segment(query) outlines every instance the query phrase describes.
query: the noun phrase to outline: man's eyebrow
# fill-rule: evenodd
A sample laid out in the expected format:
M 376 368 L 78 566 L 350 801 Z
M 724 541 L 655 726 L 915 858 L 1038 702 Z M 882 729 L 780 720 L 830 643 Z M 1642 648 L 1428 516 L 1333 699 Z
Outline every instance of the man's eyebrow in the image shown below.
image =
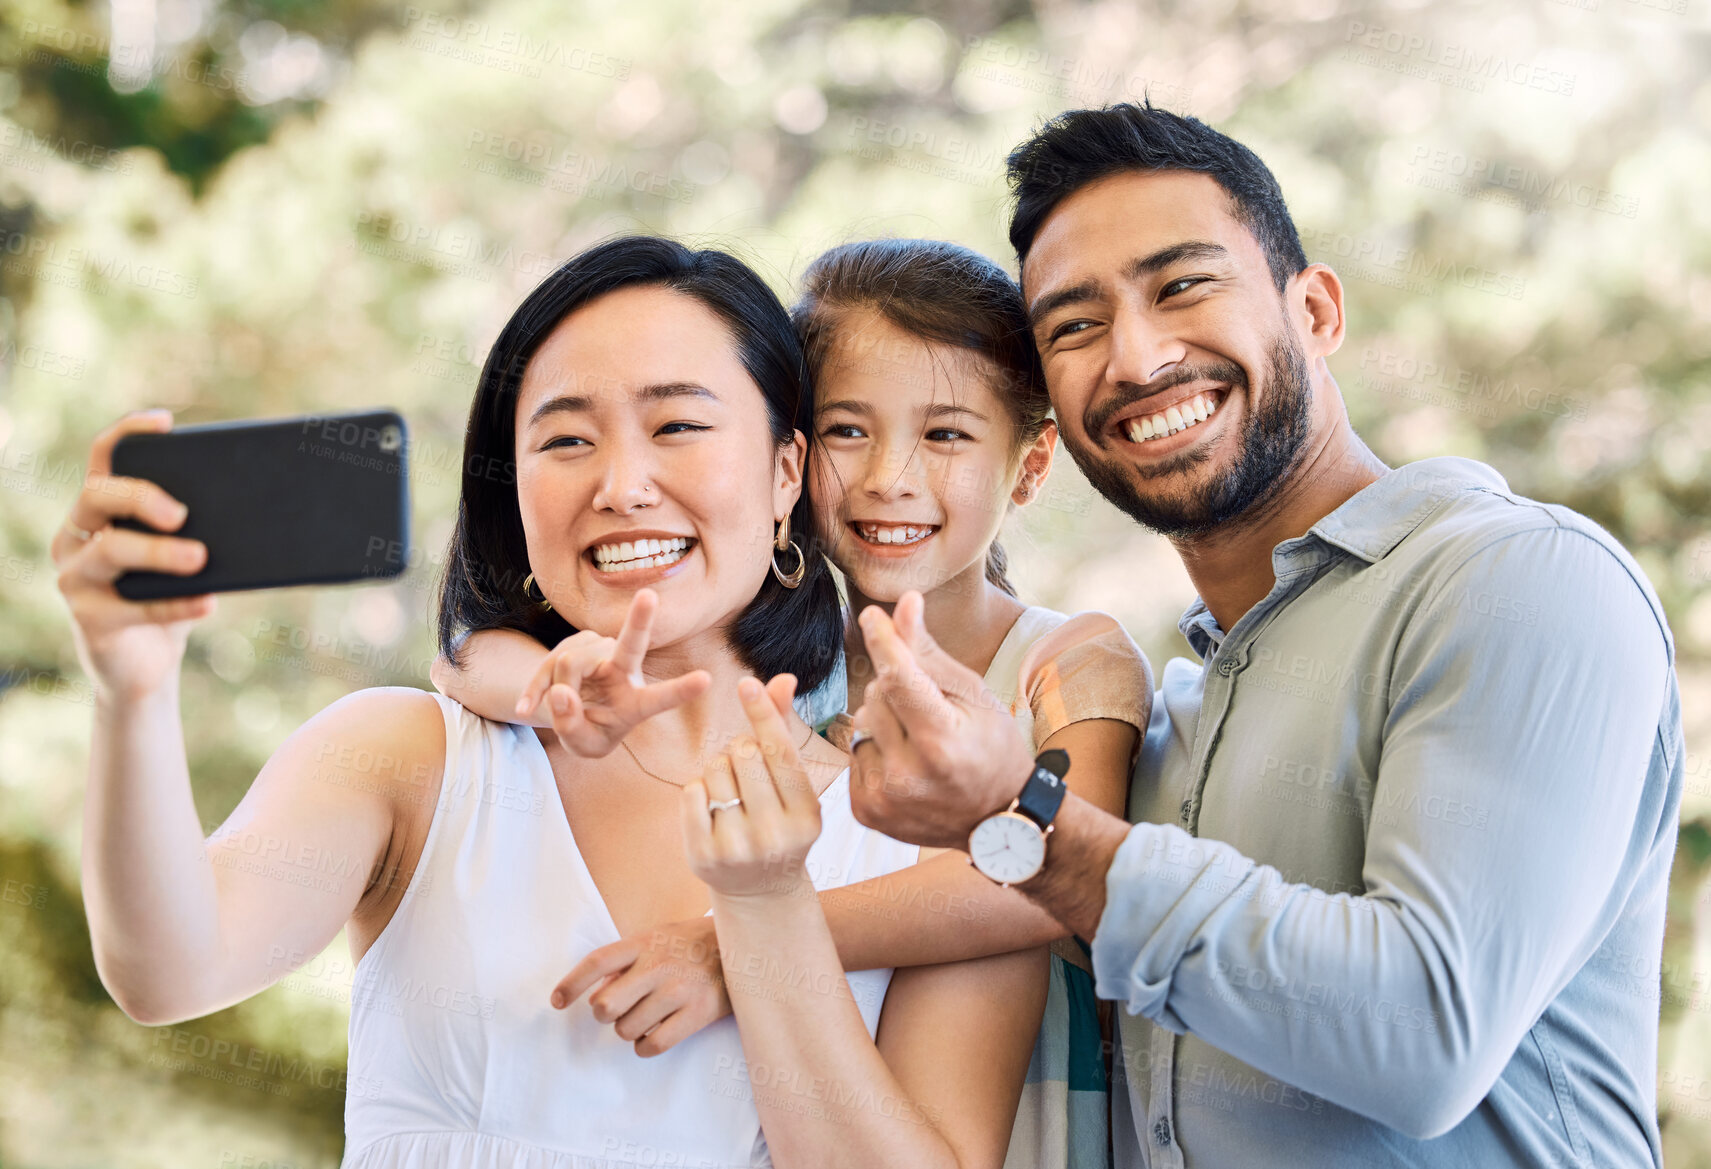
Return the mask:
M 1133 280 L 1186 260 L 1200 260 L 1223 259 L 1228 257 L 1228 250 L 1220 244 L 1208 241 L 1190 240 L 1168 246 L 1131 262 L 1123 269 L 1123 277 Z
M 1037 327 L 1044 318 L 1066 305 L 1093 300 L 1100 294 L 1102 287 L 1098 281 L 1089 279 L 1042 295 L 1029 306 L 1027 311 L 1030 326 Z
M 1210 241 L 1190 240 L 1170 245 L 1131 261 L 1121 270 L 1124 279 L 1135 280 L 1186 260 L 1207 259 L 1225 259 L 1230 254 L 1224 246 Z M 1042 295 L 1028 309 L 1029 324 L 1036 327 L 1045 317 L 1067 305 L 1096 299 L 1103 291 L 1099 281 L 1090 279 Z
M 717 402 L 719 398 L 712 391 L 696 383 L 684 382 L 667 382 L 644 385 L 633 392 L 633 398 L 642 401 L 656 401 L 682 397 L 698 397 Z M 590 395 L 567 394 L 556 396 L 543 403 L 531 414 L 527 425 L 531 427 L 554 414 L 586 412 L 593 408 L 593 399 Z

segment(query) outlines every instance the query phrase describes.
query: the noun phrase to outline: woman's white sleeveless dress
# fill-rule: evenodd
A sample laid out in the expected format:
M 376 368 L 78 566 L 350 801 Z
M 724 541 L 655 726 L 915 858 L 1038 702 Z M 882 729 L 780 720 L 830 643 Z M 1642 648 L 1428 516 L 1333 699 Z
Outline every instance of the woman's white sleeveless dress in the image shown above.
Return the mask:
M 641 1059 L 610 1025 L 595 1023 L 584 996 L 564 1012 L 550 1009 L 550 989 L 589 951 L 620 938 L 572 837 L 546 754 L 532 729 L 487 721 L 437 694 L 444 715 L 447 750 L 445 777 L 419 865 L 396 914 L 356 967 L 352 996 L 344 1169 L 614 1169 L 676 1167 L 719 1169 L 770 1165 L 735 1021 L 729 1015 L 654 1058 Z M 915 864 L 919 849 L 857 824 L 850 810 L 847 770 L 820 795 L 823 829 L 808 858 L 809 875 L 820 890 L 864 880 Z M 875 1032 L 891 969 L 848 973 L 848 983 L 871 1035 Z M 780 977 L 788 977 L 789 955 L 779 955 Z

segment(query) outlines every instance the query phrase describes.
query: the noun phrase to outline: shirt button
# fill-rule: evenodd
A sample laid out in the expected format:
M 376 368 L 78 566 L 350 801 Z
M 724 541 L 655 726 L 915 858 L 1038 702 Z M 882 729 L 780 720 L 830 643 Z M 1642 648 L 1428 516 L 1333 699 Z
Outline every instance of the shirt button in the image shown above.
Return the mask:
M 1190 818 L 1191 808 L 1191 800 L 1184 800 L 1180 807 L 1180 817 L 1185 824 Z
M 1226 658 L 1219 663 L 1218 672 L 1225 677 L 1231 676 L 1236 670 L 1236 663 L 1234 659 Z
M 1156 1143 L 1161 1146 L 1169 1146 L 1171 1139 L 1171 1127 L 1167 1118 L 1160 1118 L 1153 1127 L 1153 1133 Z

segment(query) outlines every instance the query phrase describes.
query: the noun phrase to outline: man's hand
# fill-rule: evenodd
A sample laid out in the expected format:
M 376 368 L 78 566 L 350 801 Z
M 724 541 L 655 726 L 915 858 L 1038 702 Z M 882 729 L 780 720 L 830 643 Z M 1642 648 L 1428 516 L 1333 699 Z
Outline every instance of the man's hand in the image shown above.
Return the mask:
M 589 1000 L 596 1021 L 613 1024 L 620 1038 L 633 1042 L 636 1054 L 646 1057 L 660 1054 L 731 1011 L 712 916 L 652 927 L 592 951 L 573 967 L 553 990 L 550 1001 L 555 1009 L 565 1008 L 590 989 Z
M 1033 768 L 1033 752 L 1011 714 L 985 687 L 981 678 L 944 652 L 923 629 L 921 595 L 911 590 L 897 602 L 892 618 L 873 606 L 859 614 L 866 645 L 880 677 L 868 687 L 854 721 L 855 729 L 872 737 L 852 749 L 852 805 L 857 821 L 901 840 L 926 846 L 966 849 L 969 833 L 981 819 L 1005 808 L 1019 794 Z

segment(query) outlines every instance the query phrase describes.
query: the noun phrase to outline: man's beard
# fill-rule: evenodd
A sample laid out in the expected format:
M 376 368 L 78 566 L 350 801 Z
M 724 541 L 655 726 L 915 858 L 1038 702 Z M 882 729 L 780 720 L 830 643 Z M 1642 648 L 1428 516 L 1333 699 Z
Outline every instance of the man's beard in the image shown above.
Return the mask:
M 1244 370 L 1232 363 L 1175 370 L 1162 385 L 1149 388 L 1147 395 L 1125 395 L 1106 403 L 1089 419 L 1088 434 L 1098 434 L 1114 411 L 1175 385 L 1195 381 L 1223 382 L 1230 386 L 1225 399 L 1243 389 L 1248 407 L 1235 460 L 1206 483 L 1175 494 L 1144 496 L 1136 488 L 1136 480 L 1154 480 L 1191 471 L 1213 457 L 1205 445 L 1198 445 L 1158 465 L 1139 466 L 1107 456 L 1064 435 L 1065 446 L 1091 485 L 1106 499 L 1141 524 L 1172 538 L 1197 536 L 1234 520 L 1266 502 L 1279 488 L 1305 451 L 1310 431 L 1311 388 L 1304 356 L 1293 336 L 1284 330 L 1272 344 L 1264 394 L 1257 408 Z

